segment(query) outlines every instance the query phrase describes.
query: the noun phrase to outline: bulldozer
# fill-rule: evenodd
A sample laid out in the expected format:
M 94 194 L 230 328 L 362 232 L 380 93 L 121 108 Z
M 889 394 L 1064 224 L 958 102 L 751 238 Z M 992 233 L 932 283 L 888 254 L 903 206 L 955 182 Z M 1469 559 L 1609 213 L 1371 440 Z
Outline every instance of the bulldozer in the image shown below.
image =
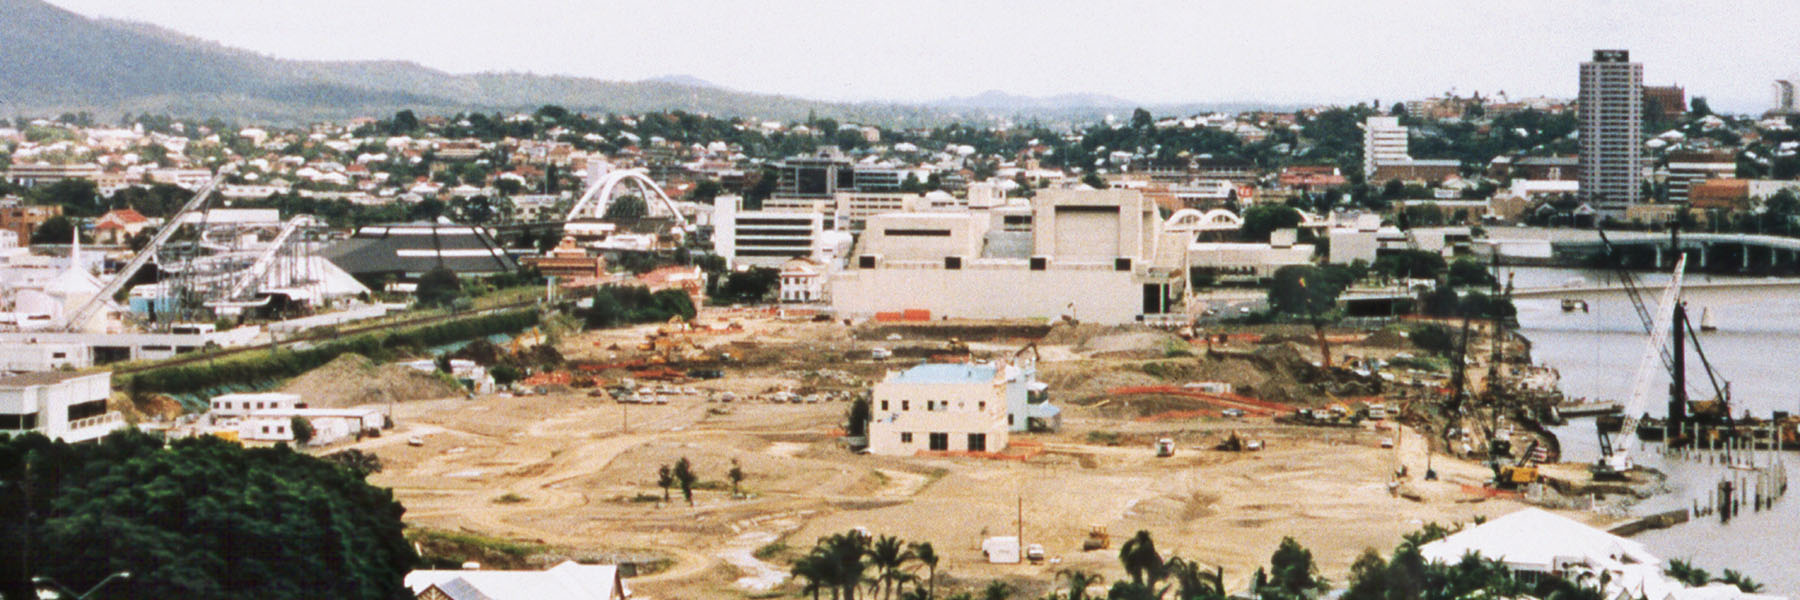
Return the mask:
M 1082 542 L 1082 551 L 1088 551 L 1102 549 L 1106 549 L 1110 547 L 1110 537 L 1104 524 L 1091 524 L 1088 535 Z

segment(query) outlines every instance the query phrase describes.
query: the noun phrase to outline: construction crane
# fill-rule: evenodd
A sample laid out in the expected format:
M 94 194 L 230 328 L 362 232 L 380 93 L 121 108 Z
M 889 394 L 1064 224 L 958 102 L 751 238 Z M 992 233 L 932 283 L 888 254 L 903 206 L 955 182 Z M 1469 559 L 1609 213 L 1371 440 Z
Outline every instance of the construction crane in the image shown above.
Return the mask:
M 1674 327 L 1687 259 L 1684 253 L 1677 261 L 1670 282 L 1658 302 L 1648 340 L 1633 381 L 1632 392 L 1622 412 L 1623 422 L 1617 435 L 1609 436 L 1605 427 L 1596 427 L 1600 440 L 1601 460 L 1594 465 L 1592 471 L 1596 479 L 1623 477 L 1633 466 L 1628 444 L 1644 414 L 1659 361 L 1666 360 L 1666 345 L 1670 342 L 1669 335 Z
M 216 187 L 231 170 L 228 166 L 221 170 L 195 193 L 193 197 L 166 221 L 146 246 L 129 261 L 91 298 L 69 314 L 60 325 L 63 330 L 77 330 L 127 285 L 141 268 L 156 256 L 158 252 L 180 228 L 186 216 L 203 206 Z

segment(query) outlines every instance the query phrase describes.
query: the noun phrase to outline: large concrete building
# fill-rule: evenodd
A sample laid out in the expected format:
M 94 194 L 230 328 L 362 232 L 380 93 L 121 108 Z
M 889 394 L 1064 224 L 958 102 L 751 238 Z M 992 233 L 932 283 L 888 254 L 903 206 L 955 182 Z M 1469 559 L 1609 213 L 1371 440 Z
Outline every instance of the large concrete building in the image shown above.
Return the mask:
M 1609 217 L 1621 215 L 1627 207 L 1643 202 L 1643 75 L 1641 63 L 1630 62 L 1628 50 L 1594 50 L 1592 61 L 1581 63 L 1579 97 L 1580 196 Z
M 934 317 L 988 319 L 1068 317 L 1102 323 L 1128 323 L 1177 311 L 1184 291 L 1183 255 L 1192 235 L 1165 235 L 1154 204 L 1134 190 L 1043 190 L 1029 202 L 990 208 L 939 212 L 892 213 L 872 216 L 846 268 L 831 275 L 829 296 L 838 315 L 865 318 L 888 312 L 927 311 Z
M 110 372 L 81 373 L 62 371 L 54 371 L 0 377 L 0 435 L 14 435 L 36 432 L 57 440 L 74 443 L 94 440 L 124 427 L 125 422 L 120 413 L 107 411 L 107 397 L 111 394 Z
M 1460 173 L 1460 162 L 1456 160 L 1426 159 L 1416 159 L 1410 156 L 1408 145 L 1408 128 L 1400 124 L 1397 116 L 1370 116 L 1364 122 L 1364 174 L 1367 181 L 1376 185 L 1392 180 L 1436 183 Z
M 883 455 L 912 455 L 922 451 L 999 452 L 1009 444 L 1008 405 L 1008 367 L 1003 364 L 923 364 L 904 371 L 892 373 L 883 381 L 873 386 L 871 420 L 868 430 L 870 453 Z
M 834 262 L 847 249 L 849 234 L 828 229 L 826 215 L 820 212 L 795 210 L 768 210 L 748 211 L 742 210 L 742 198 L 735 196 L 720 196 L 716 198 L 712 216 L 714 229 L 712 240 L 715 252 L 734 267 L 740 265 L 771 268 L 778 268 L 791 259 L 805 257 L 827 264 Z
M 1698 182 L 1708 179 L 1734 177 L 1736 172 L 1736 158 L 1731 151 L 1706 152 L 1686 151 L 1678 151 L 1668 154 L 1667 177 L 1668 201 L 1674 203 L 1684 203 L 1689 201 L 1689 189 Z

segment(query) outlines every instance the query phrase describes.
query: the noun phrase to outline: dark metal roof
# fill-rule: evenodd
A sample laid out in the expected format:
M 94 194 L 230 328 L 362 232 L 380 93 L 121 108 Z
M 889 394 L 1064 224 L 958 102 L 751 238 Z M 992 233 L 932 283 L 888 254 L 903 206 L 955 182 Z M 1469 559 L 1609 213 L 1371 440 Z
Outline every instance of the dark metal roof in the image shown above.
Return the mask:
M 423 273 L 441 265 L 460 274 L 511 272 L 519 267 L 512 256 L 480 228 L 458 225 L 426 223 L 410 223 L 363 227 L 353 236 L 325 249 L 321 254 L 352 275 L 399 273 Z

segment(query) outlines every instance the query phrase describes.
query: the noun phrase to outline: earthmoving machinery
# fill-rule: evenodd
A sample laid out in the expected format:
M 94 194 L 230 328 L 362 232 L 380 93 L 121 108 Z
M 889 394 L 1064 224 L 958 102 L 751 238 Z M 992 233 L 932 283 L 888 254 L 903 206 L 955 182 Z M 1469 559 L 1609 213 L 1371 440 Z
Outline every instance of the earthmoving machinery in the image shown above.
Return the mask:
M 1622 412 L 1623 422 L 1617 434 L 1610 434 L 1605 427 L 1597 427 L 1602 458 L 1590 469 L 1595 480 L 1621 480 L 1633 466 L 1629 441 L 1636 433 L 1637 427 L 1644 414 L 1659 364 L 1663 362 L 1670 331 L 1674 328 L 1687 259 L 1684 253 L 1677 261 L 1670 281 L 1658 303 L 1646 345 L 1635 376 L 1631 394 Z M 1677 378 L 1677 386 L 1682 384 Z
M 1110 537 L 1105 524 L 1091 524 L 1089 530 L 1087 537 L 1083 540 L 1082 547 L 1082 551 L 1088 551 L 1102 549 L 1106 549 L 1110 547 Z
M 1172 457 L 1175 452 L 1175 442 L 1170 438 L 1161 438 L 1156 441 L 1155 445 L 1156 457 Z
M 1538 482 L 1540 477 L 1538 467 L 1534 464 L 1530 464 L 1534 453 L 1540 443 L 1534 440 L 1512 465 L 1498 465 L 1495 470 L 1496 474 L 1496 486 L 1502 489 L 1515 489 Z

